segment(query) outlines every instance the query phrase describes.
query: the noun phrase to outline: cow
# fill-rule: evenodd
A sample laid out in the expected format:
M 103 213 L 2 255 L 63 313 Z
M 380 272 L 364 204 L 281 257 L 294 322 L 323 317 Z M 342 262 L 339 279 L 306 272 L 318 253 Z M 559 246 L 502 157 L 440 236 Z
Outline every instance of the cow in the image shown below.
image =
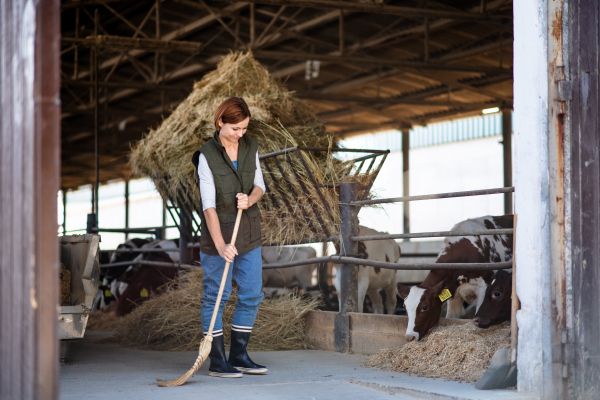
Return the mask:
M 263 287 L 274 287 L 287 288 L 294 285 L 299 286 L 302 290 L 306 291 L 309 286 L 311 286 L 313 273 L 318 264 L 309 264 L 294 267 L 271 269 L 265 269 L 262 271 Z M 271 247 L 267 246 L 261 248 L 262 261 L 264 265 L 304 260 L 316 257 L 316 251 L 311 247 Z
M 131 267 L 125 264 L 125 266 L 109 268 L 104 270 L 97 297 L 93 305 L 93 310 L 106 310 L 112 302 L 116 301 L 120 295 L 125 289 L 120 283 L 118 279 Z M 112 263 L 132 261 L 138 257 L 141 253 L 133 252 L 111 252 L 107 263 Z M 117 246 L 117 250 L 130 250 L 139 249 L 151 241 L 150 239 L 133 238 L 122 243 Z M 101 264 L 106 263 L 102 261 Z
M 473 323 L 480 328 L 486 329 L 493 325 L 497 325 L 503 322 L 511 320 L 511 316 L 512 272 L 505 270 L 498 270 L 495 275 L 491 283 L 487 288 L 484 299 L 475 316 L 473 319 Z
M 173 267 L 161 266 L 132 266 L 118 279 L 119 287 L 119 296 L 115 315 L 120 316 L 128 314 L 141 303 L 147 300 L 151 292 L 158 292 L 167 283 L 177 277 L 178 273 L 177 269 Z M 133 260 L 132 264 L 139 260 L 154 261 L 173 263 L 179 262 L 179 252 L 177 242 L 173 240 L 155 240 L 142 246 L 142 249 L 165 249 L 165 252 L 153 252 L 141 253 Z
M 448 301 L 446 318 L 458 318 L 464 315 L 474 307 L 477 312 L 484 298 L 487 287 L 493 279 L 493 272 L 489 270 L 481 270 L 477 271 L 462 269 L 453 270 L 432 270 L 421 285 L 409 287 L 398 284 L 397 289 L 399 296 L 403 298 L 408 316 L 408 323 L 405 337 L 406 341 L 419 340 L 439 321 L 443 302 Z M 444 247 L 438 256 L 436 263 L 489 263 L 506 262 L 512 260 L 512 249 L 513 235 L 503 235 L 457 236 L 444 238 Z M 513 216 L 485 216 L 460 222 L 453 227 L 451 231 L 462 231 L 513 228 Z M 464 307 L 465 302 L 470 306 Z
M 358 310 L 362 314 L 365 296 L 367 293 L 373 304 L 374 313 L 379 314 L 384 314 L 384 308 L 381 296 L 379 290 L 384 289 L 386 296 L 386 302 L 385 306 L 388 314 L 393 314 L 396 307 L 396 293 L 397 275 L 395 270 L 366 266 L 359 266 L 358 271 Z M 394 240 L 390 239 L 386 240 L 382 240 L 358 242 L 358 254 L 362 253 L 367 260 L 398 263 L 400 256 L 400 248 Z M 363 226 L 359 226 L 359 236 L 375 235 L 379 235 L 383 233 Z M 335 287 L 339 294 L 341 289 L 339 268 L 336 268 Z M 336 249 L 339 255 L 339 244 L 336 244 Z M 341 297 L 339 300 L 341 309 Z

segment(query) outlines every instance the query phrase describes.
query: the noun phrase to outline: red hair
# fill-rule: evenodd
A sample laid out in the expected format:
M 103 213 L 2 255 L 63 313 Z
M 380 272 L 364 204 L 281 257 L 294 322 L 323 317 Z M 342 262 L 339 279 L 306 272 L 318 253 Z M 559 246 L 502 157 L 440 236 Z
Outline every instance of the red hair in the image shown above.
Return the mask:
M 218 124 L 220 119 L 222 123 L 236 124 L 247 118 L 251 118 L 251 114 L 245 101 L 239 97 L 231 97 L 220 104 L 215 113 L 214 120 L 216 131 L 220 130 Z

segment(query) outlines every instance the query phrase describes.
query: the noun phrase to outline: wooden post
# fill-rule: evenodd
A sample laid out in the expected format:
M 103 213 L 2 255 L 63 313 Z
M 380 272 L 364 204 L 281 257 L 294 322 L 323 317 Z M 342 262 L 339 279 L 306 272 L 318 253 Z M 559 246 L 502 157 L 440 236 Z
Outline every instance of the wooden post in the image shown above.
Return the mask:
M 192 260 L 192 256 L 191 249 L 187 247 L 190 240 L 192 230 L 191 229 L 191 223 L 182 208 L 180 208 L 180 234 L 179 245 L 180 259 L 180 263 L 185 264 L 191 264 Z
M 403 175 L 403 196 L 410 196 L 409 182 L 410 184 L 409 167 L 409 157 L 410 143 L 409 138 L 410 132 L 409 128 L 405 128 L 401 131 L 402 137 L 402 145 Z M 410 202 L 403 202 L 403 233 L 410 233 Z M 405 241 L 409 241 L 411 239 L 404 239 Z
M 504 182 L 504 187 L 512 187 L 512 114 L 511 109 L 502 109 L 503 158 Z M 505 193 L 504 198 L 504 214 L 508 215 L 513 213 L 512 193 Z
M 358 270 L 357 266 L 349 264 L 341 264 L 337 271 L 340 273 L 340 293 L 338 293 L 340 300 L 340 310 L 335 319 L 334 335 L 335 345 L 335 350 L 339 352 L 350 352 L 351 348 L 350 339 L 350 316 L 346 313 L 358 311 Z M 354 182 L 342 182 L 340 185 L 340 210 L 341 218 L 340 229 L 341 233 L 340 250 L 340 255 L 350 255 L 358 253 L 358 243 L 349 239 L 352 236 L 358 235 L 358 207 L 352 207 L 348 203 L 357 199 L 357 184 Z

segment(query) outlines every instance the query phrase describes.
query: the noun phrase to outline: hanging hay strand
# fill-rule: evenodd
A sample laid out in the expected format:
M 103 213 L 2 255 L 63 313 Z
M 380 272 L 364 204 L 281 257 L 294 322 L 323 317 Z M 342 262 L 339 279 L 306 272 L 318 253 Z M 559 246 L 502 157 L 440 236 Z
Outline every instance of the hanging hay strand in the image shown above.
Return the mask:
M 112 340 L 129 347 L 157 350 L 174 351 L 196 351 L 203 337 L 201 323 L 201 298 L 203 294 L 202 280 L 203 270 L 195 269 L 181 275 L 177 280 L 169 284 L 165 292 L 146 301 L 127 316 L 117 317 L 112 324 L 102 319 L 95 327 L 107 326 L 117 331 L 117 335 Z M 253 351 L 304 349 L 310 348 L 305 332 L 304 315 L 319 305 L 319 300 L 304 300 L 294 295 L 287 295 L 279 298 L 263 300 L 259 308 L 252 335 L 248 348 Z M 237 297 L 234 290 L 224 310 L 223 316 L 225 343 L 229 346 L 231 323 Z
M 337 140 L 325 131 L 325 127 L 310 108 L 272 78 L 264 67 L 254 59 L 251 53 L 235 52 L 224 58 L 215 70 L 196 83 L 192 92 L 157 129 L 153 130 L 132 149 L 130 159 L 134 175 L 151 177 L 162 196 L 186 203 L 189 208 L 201 213 L 197 177 L 190 159 L 194 152 L 214 135 L 214 112 L 223 101 L 232 96 L 242 97 L 247 103 L 252 114 L 247 134 L 256 138 L 259 145 L 259 155 L 295 146 L 337 147 Z M 339 223 L 338 196 L 334 189 L 321 188 L 323 199 L 319 196 L 301 162 L 295 154 L 287 158 L 279 155 L 280 166 L 270 160 L 268 167 L 272 174 L 262 165 L 268 193 L 259 204 L 262 213 L 264 245 L 290 244 L 309 238 L 320 238 L 337 234 Z M 360 185 L 374 178 L 373 172 L 349 178 L 353 163 L 339 161 L 329 152 L 316 153 L 302 152 L 317 183 L 337 183 L 344 180 L 356 180 Z
M 510 347 L 510 322 L 505 323 L 485 329 L 480 329 L 472 324 L 456 325 L 436 328 L 420 342 L 412 341 L 397 349 L 385 349 L 372 356 L 367 362 L 367 366 L 426 377 L 475 383 L 483 374 L 488 367 L 493 355 L 498 349 Z

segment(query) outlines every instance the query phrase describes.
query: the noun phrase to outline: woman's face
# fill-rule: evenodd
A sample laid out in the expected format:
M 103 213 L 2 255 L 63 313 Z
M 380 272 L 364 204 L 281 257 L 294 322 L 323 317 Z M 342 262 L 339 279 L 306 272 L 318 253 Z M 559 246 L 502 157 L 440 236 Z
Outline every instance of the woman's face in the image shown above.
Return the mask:
M 231 142 L 238 142 L 241 137 L 245 134 L 249 123 L 249 116 L 239 123 L 233 124 L 219 122 L 219 130 L 221 139 L 227 140 Z

